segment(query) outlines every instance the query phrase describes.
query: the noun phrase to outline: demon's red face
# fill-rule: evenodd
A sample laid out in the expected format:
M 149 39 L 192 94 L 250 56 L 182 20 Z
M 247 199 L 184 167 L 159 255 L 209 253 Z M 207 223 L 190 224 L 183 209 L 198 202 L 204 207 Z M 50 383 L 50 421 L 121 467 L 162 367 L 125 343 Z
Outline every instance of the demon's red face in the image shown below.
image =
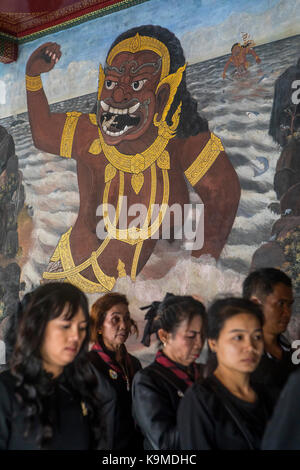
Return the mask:
M 153 120 L 154 114 L 158 111 L 155 92 L 161 76 L 161 58 L 155 53 L 151 51 L 141 51 L 136 53 L 122 52 L 116 55 L 110 66 L 106 66 L 105 71 L 105 79 L 101 94 L 98 113 L 98 123 L 101 129 L 105 142 L 109 145 L 115 146 L 124 141 L 133 141 L 139 139 L 142 135 L 146 134 L 153 125 Z

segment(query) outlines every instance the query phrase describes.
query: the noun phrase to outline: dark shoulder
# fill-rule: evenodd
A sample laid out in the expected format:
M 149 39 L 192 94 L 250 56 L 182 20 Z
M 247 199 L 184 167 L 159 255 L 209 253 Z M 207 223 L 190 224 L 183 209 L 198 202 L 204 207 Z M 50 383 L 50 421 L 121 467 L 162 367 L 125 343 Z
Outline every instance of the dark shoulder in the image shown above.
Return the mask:
M 113 386 L 115 386 L 115 380 L 112 380 L 112 378 L 110 374 L 110 369 L 111 371 L 110 365 L 105 362 L 99 355 L 96 351 L 91 350 L 88 354 L 88 358 L 92 367 L 94 373 L 96 374 L 98 382 L 105 390 L 109 389 Z
M 139 359 L 132 355 L 128 353 L 130 360 L 134 370 L 134 372 L 136 372 L 141 369 L 142 369 L 142 366 L 140 361 L 139 360 Z
M 155 372 L 155 368 L 156 370 L 157 363 L 153 362 L 152 363 L 145 367 L 140 369 L 138 373 L 141 376 L 152 376 Z
M 278 338 L 278 340 L 279 344 L 285 348 L 290 350 L 291 348 L 291 344 L 287 337 L 283 336 L 285 335 L 280 334 Z
M 16 385 L 16 377 L 12 375 L 12 373 L 8 370 L 1 372 L 0 375 L 0 382 L 1 386 L 5 388 L 10 391 L 14 390 Z
M 11 373 L 9 370 L 7 370 L 1 373 L 0 374 L 0 389 L 1 407 L 4 406 L 10 407 L 12 405 L 14 397 L 16 384 L 16 379 Z
M 90 366 L 92 373 L 96 375 L 97 381 L 97 391 L 101 398 L 102 402 L 107 401 L 109 401 L 115 399 L 115 395 L 116 395 L 115 389 L 106 374 L 98 368 L 97 368 L 91 361 Z
M 109 368 L 109 367 L 106 362 L 102 359 L 96 351 L 92 350 L 88 352 L 88 358 L 95 368 L 99 371 L 99 370 L 103 372 L 107 371 Z
M 284 389 L 283 388 L 284 393 L 294 393 L 296 397 L 297 395 L 298 397 L 298 391 L 300 388 L 300 371 L 298 368 L 298 370 L 294 372 L 290 375 L 286 385 Z
M 168 401 L 170 409 L 176 407 L 176 403 L 181 399 L 186 389 L 185 383 L 179 380 L 174 374 L 169 372 L 166 368 L 155 362 L 140 370 L 135 374 L 133 381 L 133 388 L 134 398 L 137 394 L 141 399 L 145 400 L 145 391 L 147 391 L 147 395 L 150 396 L 154 394 L 156 400 L 159 396 L 160 398 Z
M 156 371 L 161 368 L 163 373 L 164 369 L 164 368 L 155 362 L 152 362 L 152 363 L 144 368 L 142 368 L 136 373 L 135 378 L 135 382 L 144 382 L 156 384 L 160 385 L 163 381 L 163 379 L 161 375 Z
M 198 376 L 199 377 L 196 382 L 198 383 L 202 383 L 205 379 L 206 364 L 200 363 L 196 363 L 196 365 Z
M 209 377 L 208 377 L 194 383 L 190 389 L 192 389 L 195 394 L 200 395 L 204 395 L 209 394 L 210 396 L 213 390 L 212 383 L 212 379 Z
M 144 368 L 139 370 L 136 374 L 134 380 L 136 384 L 139 383 L 147 386 L 154 389 L 165 390 L 167 394 L 172 390 L 185 390 L 186 386 L 184 382 L 177 378 L 171 371 L 155 361 L 151 363 L 151 364 Z
M 215 392 L 211 385 L 209 378 L 205 378 L 201 382 L 197 382 L 190 387 L 188 389 L 185 393 L 182 403 L 182 412 L 184 413 L 189 410 L 193 410 L 198 413 L 204 413 L 210 416 L 219 416 L 222 412 L 222 402 Z
M 186 392 L 185 396 L 191 396 L 193 400 L 200 402 L 203 404 L 207 404 L 208 407 L 215 406 L 215 404 L 221 403 L 219 397 L 222 392 L 221 390 L 216 391 L 217 385 L 212 377 L 208 377 L 201 380 L 192 385 Z
M 257 382 L 257 384 L 254 380 L 253 383 L 251 380 L 251 384 L 253 388 L 260 397 L 266 401 L 270 399 L 275 400 L 277 400 L 278 396 L 279 396 L 281 389 L 275 385 L 271 385 Z
M 261 404 L 261 405 L 265 406 L 265 408 L 269 409 L 270 414 L 272 413 L 275 406 L 279 398 L 281 391 L 281 387 L 279 387 L 275 385 L 268 385 L 261 383 L 253 383 L 252 386 L 256 393 Z
M 300 370 L 297 370 L 297 371 L 291 374 L 288 382 L 288 386 L 291 387 L 300 387 Z
M 99 369 L 104 371 L 110 368 L 110 367 L 99 355 L 96 351 L 92 350 L 88 352 L 88 357 L 89 359 L 95 367 Z M 139 360 L 134 356 L 128 353 L 129 358 L 135 372 L 141 369 L 143 367 L 142 366 Z

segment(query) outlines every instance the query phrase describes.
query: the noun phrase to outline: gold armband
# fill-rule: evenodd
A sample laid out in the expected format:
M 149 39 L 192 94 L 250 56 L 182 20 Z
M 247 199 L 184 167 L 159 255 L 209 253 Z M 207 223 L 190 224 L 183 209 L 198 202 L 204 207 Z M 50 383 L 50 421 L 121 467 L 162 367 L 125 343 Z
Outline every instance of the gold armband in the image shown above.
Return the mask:
M 212 133 L 207 143 L 198 156 L 188 169 L 184 172 L 186 177 L 193 187 L 202 177 L 203 177 L 212 165 L 218 156 L 224 149 L 220 139 Z
M 43 88 L 42 80 L 41 79 L 40 75 L 36 76 L 31 76 L 25 75 L 26 87 L 27 90 L 30 91 L 34 92 L 39 90 Z
M 60 156 L 68 158 L 71 158 L 72 152 L 72 148 L 74 136 L 75 131 L 79 116 L 83 113 L 77 112 L 66 112 L 67 116 L 65 122 L 62 134 L 60 149 Z

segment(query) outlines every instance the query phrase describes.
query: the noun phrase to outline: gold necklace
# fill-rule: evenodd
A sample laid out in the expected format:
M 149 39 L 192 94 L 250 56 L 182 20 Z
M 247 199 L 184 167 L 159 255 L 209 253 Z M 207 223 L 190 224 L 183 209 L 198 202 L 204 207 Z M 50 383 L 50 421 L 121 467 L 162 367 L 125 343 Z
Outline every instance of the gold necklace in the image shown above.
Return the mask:
M 153 163 L 151 167 L 151 187 L 150 200 L 146 218 L 142 227 L 133 227 L 122 229 L 117 228 L 117 223 L 112 223 L 109 218 L 108 212 L 108 199 L 111 180 L 106 183 L 103 196 L 103 219 L 109 237 L 129 244 L 134 245 L 151 237 L 158 230 L 167 211 L 169 198 L 169 183 L 168 170 L 170 167 L 165 164 L 164 168 L 162 168 L 163 180 L 163 192 L 162 203 L 160 207 L 158 216 L 150 226 L 156 197 L 157 180 L 156 169 L 156 163 Z M 123 196 L 124 187 L 119 186 L 118 204 L 117 221 L 120 214 Z M 121 170 L 119 175 L 122 175 Z
M 137 195 L 140 191 L 144 182 L 144 177 L 143 172 L 152 165 L 155 161 L 160 160 L 162 166 L 164 161 L 169 158 L 164 153 L 165 149 L 169 142 L 169 141 L 174 135 L 164 133 L 160 133 L 153 143 L 143 152 L 131 155 L 121 154 L 114 146 L 110 146 L 105 143 L 100 128 L 98 127 L 99 138 L 102 150 L 109 163 L 105 169 L 105 181 L 106 183 L 114 177 L 117 170 L 127 173 L 133 174 L 131 181 L 132 188 Z

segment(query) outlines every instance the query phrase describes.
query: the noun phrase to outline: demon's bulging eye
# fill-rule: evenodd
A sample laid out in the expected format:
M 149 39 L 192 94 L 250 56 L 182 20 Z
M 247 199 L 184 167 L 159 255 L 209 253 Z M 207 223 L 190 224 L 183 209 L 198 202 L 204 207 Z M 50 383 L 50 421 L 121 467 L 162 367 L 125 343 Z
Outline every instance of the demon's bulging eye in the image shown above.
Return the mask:
M 106 89 L 110 90 L 114 89 L 117 83 L 118 82 L 115 82 L 111 80 L 105 80 L 105 85 Z
M 142 89 L 142 88 L 146 82 L 148 80 L 144 79 L 143 80 L 139 80 L 132 82 L 131 86 L 134 91 L 138 91 Z

